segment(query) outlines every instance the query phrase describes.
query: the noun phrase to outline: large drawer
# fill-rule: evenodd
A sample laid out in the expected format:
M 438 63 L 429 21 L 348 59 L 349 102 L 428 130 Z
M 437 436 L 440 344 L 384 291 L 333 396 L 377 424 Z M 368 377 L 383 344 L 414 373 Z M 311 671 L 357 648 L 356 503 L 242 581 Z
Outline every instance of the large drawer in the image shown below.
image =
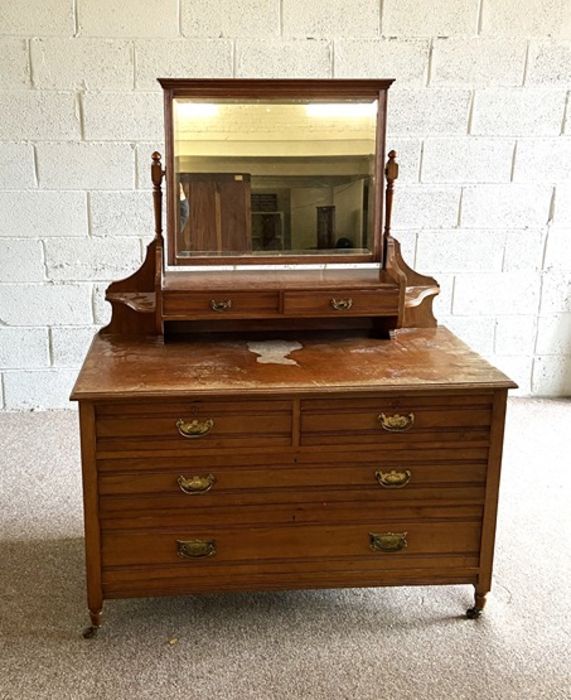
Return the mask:
M 397 559 L 413 558 L 418 555 L 478 554 L 480 545 L 480 518 L 467 522 L 374 521 L 360 524 L 244 527 L 175 529 L 167 531 L 123 531 L 103 530 L 102 535 L 102 562 L 104 567 L 173 564 L 191 569 L 195 567 L 208 567 L 235 562 L 355 557 L 393 561 Z
M 380 505 L 409 502 L 417 504 L 444 503 L 483 503 L 486 468 L 485 463 L 431 464 L 418 463 L 407 466 L 384 465 L 379 462 L 364 463 L 298 466 L 280 465 L 251 468 L 232 465 L 219 466 L 210 470 L 182 469 L 173 471 L 149 472 L 102 473 L 99 478 L 100 509 L 103 517 L 119 517 L 123 514 L 138 512 L 144 515 L 155 509 L 181 511 L 191 516 L 202 508 L 290 503 L 299 504 L 352 502 L 357 507 L 366 500 Z M 157 516 L 154 521 L 161 523 L 161 517 Z
M 491 401 L 488 395 L 468 396 L 461 395 L 441 397 L 404 396 L 399 398 L 345 399 L 328 399 L 304 400 L 301 405 L 301 444 L 305 446 L 354 444 L 358 445 L 377 444 L 388 446 L 402 444 L 445 444 L 449 442 L 461 442 L 467 445 L 488 444 L 491 419 Z
M 287 446 L 291 444 L 292 418 L 291 402 L 285 401 L 194 401 L 165 403 L 155 402 L 145 402 L 133 404 L 105 404 L 97 407 L 96 435 L 98 455 L 147 452 L 191 454 L 205 450 L 220 449 Z
M 453 553 L 438 555 L 416 555 L 405 557 L 371 557 L 367 556 L 332 558 L 322 558 L 310 560 L 292 560 L 216 563 L 211 566 L 180 566 L 180 562 L 173 564 L 146 566 L 112 567 L 104 568 L 102 572 L 102 585 L 106 597 L 113 598 L 172 595 L 234 591 L 277 590 L 394 585 L 477 584 L 479 572 L 479 553 Z

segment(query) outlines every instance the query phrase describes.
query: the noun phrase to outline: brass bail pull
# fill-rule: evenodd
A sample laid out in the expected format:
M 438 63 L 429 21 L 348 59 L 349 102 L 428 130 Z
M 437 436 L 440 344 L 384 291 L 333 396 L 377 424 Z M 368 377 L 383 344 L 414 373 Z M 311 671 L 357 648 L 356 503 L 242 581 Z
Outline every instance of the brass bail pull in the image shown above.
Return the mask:
M 409 430 L 414 424 L 415 416 L 412 412 L 407 415 L 393 414 L 395 415 L 388 415 L 382 412 L 378 417 L 378 419 L 381 424 L 381 428 L 389 432 L 403 432 Z
M 179 418 L 176 422 L 177 429 L 180 435 L 186 438 L 199 438 L 209 433 L 214 426 L 214 419 L 209 419 L 202 421 L 195 419 L 191 421 L 186 421 L 182 418 Z
M 353 302 L 352 298 L 342 299 L 338 299 L 333 298 L 330 300 L 330 304 L 333 309 L 337 311 L 343 311 L 350 310 L 352 306 Z
M 187 559 L 194 559 L 214 556 L 216 553 L 216 541 L 213 539 L 192 539 L 190 540 L 176 540 L 176 546 L 177 554 L 180 558 Z
M 373 551 L 388 552 L 395 552 L 400 551 L 406 548 L 408 544 L 406 538 L 408 532 L 396 533 L 389 532 L 379 533 L 375 533 L 369 532 L 369 546 Z
M 213 298 L 210 302 L 210 306 L 213 311 L 217 312 L 221 312 L 229 310 L 232 308 L 232 303 L 231 299 L 222 300 L 218 301 Z
M 406 470 L 402 471 L 392 470 L 389 472 L 384 472 L 378 469 L 375 473 L 375 477 L 380 486 L 384 488 L 391 489 L 403 488 L 410 482 L 412 475 L 410 470 Z
M 177 480 L 180 490 L 187 494 L 192 495 L 201 494 L 210 490 L 213 486 L 216 480 L 214 474 L 209 474 L 205 475 L 194 475 L 188 478 L 182 475 L 179 476 Z

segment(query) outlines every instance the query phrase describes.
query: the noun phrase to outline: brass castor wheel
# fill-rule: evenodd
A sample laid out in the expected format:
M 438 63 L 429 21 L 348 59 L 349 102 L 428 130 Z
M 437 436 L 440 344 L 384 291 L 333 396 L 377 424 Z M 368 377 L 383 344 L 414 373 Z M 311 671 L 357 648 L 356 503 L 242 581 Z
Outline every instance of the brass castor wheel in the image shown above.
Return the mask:
M 99 629 L 99 626 L 95 626 L 93 625 L 88 627 L 83 631 L 82 635 L 84 639 L 91 639 L 96 637 Z
M 467 619 L 477 619 L 481 616 L 482 612 L 482 609 L 477 607 L 471 607 L 466 611 L 466 615 Z

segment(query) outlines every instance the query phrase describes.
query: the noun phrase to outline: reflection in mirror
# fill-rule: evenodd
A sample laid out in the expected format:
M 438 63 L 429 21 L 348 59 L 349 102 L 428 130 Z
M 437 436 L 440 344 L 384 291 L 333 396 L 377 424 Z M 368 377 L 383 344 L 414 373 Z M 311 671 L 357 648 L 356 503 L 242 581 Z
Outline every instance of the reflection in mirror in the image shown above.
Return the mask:
M 293 100 L 225 100 L 214 103 L 176 97 L 173 116 L 176 182 L 174 190 L 177 257 L 208 256 L 278 256 L 314 254 L 369 254 L 372 239 L 377 101 L 330 103 Z

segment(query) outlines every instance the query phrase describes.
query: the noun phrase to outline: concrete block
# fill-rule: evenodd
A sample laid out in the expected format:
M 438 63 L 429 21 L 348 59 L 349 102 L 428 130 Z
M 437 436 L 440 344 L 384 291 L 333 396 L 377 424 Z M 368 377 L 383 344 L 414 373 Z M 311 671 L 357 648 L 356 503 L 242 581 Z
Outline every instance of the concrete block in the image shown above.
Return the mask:
M 410 267 L 415 268 L 416 259 L 417 231 L 400 230 L 396 237 L 401 247 L 401 253 L 404 260 Z
M 421 89 L 417 90 L 392 88 L 389 95 L 388 112 L 388 130 L 391 134 L 412 136 L 419 135 L 425 136 L 436 135 L 463 135 L 467 132 L 470 95 L 469 90 L 435 89 Z
M 513 355 L 517 353 L 528 355 L 532 355 L 534 351 L 537 328 L 537 321 L 535 315 L 524 316 L 523 314 L 518 316 L 508 316 L 500 317 L 496 320 L 495 339 L 495 352 L 499 355 Z
M 552 189 L 547 186 L 515 185 L 481 185 L 464 187 L 461 211 L 461 226 L 469 228 L 486 228 L 492 224 L 497 227 L 518 229 L 525 228 L 537 228 L 545 225 L 548 219 L 552 194 Z
M 200 2 L 196 0 L 181 0 L 181 17 L 182 35 L 187 36 L 216 37 L 261 37 L 271 35 L 278 36 L 280 32 L 280 0 L 243 0 L 239 2 L 232 0 L 219 0 L 209 3 Z
M 40 188 L 50 189 L 129 189 L 134 187 L 134 148 L 129 144 L 85 143 L 41 143 L 36 145 Z
M 16 190 L 36 187 L 34 157 L 33 148 L 30 144 L 8 143 L 0 143 L 0 163 L 5 164 L 9 163 L 9 167 L 0 167 L 0 190 L 12 189 Z
M 93 322 L 92 315 L 89 285 L 65 284 L 2 284 L 0 288 L 0 324 L 18 326 L 67 325 L 86 325 Z
M 545 183 L 554 182 L 571 181 L 571 137 L 560 136 L 552 138 L 528 139 L 519 140 L 517 145 L 513 178 L 515 182 L 531 182 L 536 181 Z
M 422 36 L 463 34 L 470 35 L 476 33 L 478 26 L 478 0 L 449 0 L 432 3 L 413 0 L 384 0 L 383 5 L 382 30 L 384 35 L 405 35 Z
M 18 371 L 9 371 L 4 373 L 5 403 L 6 409 L 17 410 L 72 408 L 68 398 L 78 374 L 76 370 L 60 370 Z
M 182 77 L 191 78 L 204 78 L 231 77 L 233 72 L 232 57 L 232 42 L 228 40 L 195 38 L 189 39 L 163 39 L 141 40 L 135 41 L 135 58 L 136 72 L 135 79 L 137 88 L 160 91 L 160 86 L 156 78 L 178 78 Z
M 425 85 L 427 77 L 429 46 L 429 40 L 420 38 L 401 38 L 392 37 L 379 39 L 340 39 L 335 41 L 334 76 L 338 78 L 376 78 L 383 76 L 395 78 L 399 86 L 405 84 L 413 86 L 420 86 Z
M 39 191 L 7 191 L 0 193 L 0 209 L 4 214 L 0 219 L 0 236 L 21 237 L 82 236 L 87 234 L 87 211 L 86 196 L 84 192 L 73 192 L 59 191 L 55 192 Z
M 45 242 L 46 254 L 46 265 L 49 278 L 55 280 L 73 280 L 71 281 L 118 279 L 126 276 L 136 271 L 141 261 L 141 249 L 139 239 L 131 238 L 95 238 L 91 239 L 51 239 Z
M 538 327 L 536 353 L 543 355 L 562 355 L 566 354 L 571 355 L 571 313 L 548 316 L 540 316 L 538 320 Z
M 529 396 L 531 393 L 531 381 L 533 361 L 533 357 L 514 353 L 513 355 L 487 355 L 486 359 L 500 370 L 507 376 L 518 384 L 518 389 L 509 391 L 509 396 Z
M 421 178 L 422 182 L 447 183 L 497 183 L 510 181 L 515 143 L 515 139 L 479 138 L 466 136 L 462 138 L 429 138 L 424 141 Z
M 45 275 L 41 242 L 36 240 L 0 238 L 0 282 L 32 282 L 44 280 Z
M 504 237 L 501 232 L 491 230 L 478 232 L 461 230 L 443 231 L 432 231 L 428 230 L 419 232 L 418 238 L 416 266 L 423 270 L 429 270 L 438 277 L 438 272 L 455 273 L 470 272 L 501 271 L 504 251 Z
M 460 315 L 488 315 L 491 309 L 498 316 L 519 314 L 528 315 L 533 315 L 537 313 L 539 305 L 540 275 L 526 272 L 515 272 L 511 273 L 483 273 L 458 275 L 455 282 L 453 313 Z
M 137 189 L 148 190 L 152 190 L 151 173 L 151 156 L 153 152 L 157 151 L 163 155 L 163 167 L 165 163 L 166 151 L 164 142 L 158 140 L 150 143 L 138 143 L 135 148 L 136 162 L 136 185 Z M 167 207 L 164 201 L 163 202 L 163 208 Z M 163 179 L 163 193 L 165 186 Z
M 569 0 L 521 0 L 516 4 L 507 0 L 486 0 L 482 15 L 482 33 L 491 35 L 512 36 L 555 36 L 566 37 L 571 29 Z
M 457 225 L 458 211 L 460 196 L 460 189 L 453 187 L 411 185 L 399 188 L 393 209 L 393 229 L 407 228 L 416 230 L 426 228 L 449 228 Z
M 387 149 L 387 153 L 391 150 L 395 150 L 397 154 L 397 161 L 399 165 L 399 169 L 398 186 L 404 183 L 418 183 L 420 170 L 421 148 L 422 143 L 420 139 L 403 138 L 395 137 L 389 134 L 386 141 Z
M 77 0 L 78 24 L 79 34 L 83 36 L 118 37 L 146 37 L 175 36 L 179 34 L 178 0 L 124 0 L 118 3 L 114 0 Z
M 3 37 L 0 40 L 0 89 L 14 89 L 30 87 L 31 83 L 27 41 L 19 38 Z M 0 18 L 0 33 L 2 30 Z
M 112 280 L 100 283 L 93 284 L 93 297 L 94 319 L 96 324 L 103 326 L 107 325 L 111 319 L 111 304 L 105 300 L 105 292 Z
M 534 271 L 541 270 L 543 262 L 545 244 L 546 228 L 540 229 L 512 230 L 505 231 L 505 246 L 503 268 L 504 272 L 529 270 Z
M 524 39 L 471 38 L 464 37 L 438 37 L 434 40 L 431 73 L 431 85 L 440 86 L 452 86 L 481 85 L 487 87 L 496 86 L 521 86 L 523 82 L 527 43 Z
M 237 40 L 236 45 L 236 77 L 248 78 L 326 78 L 331 77 L 332 68 L 331 63 L 331 46 L 327 41 L 315 40 L 295 40 L 287 41 L 265 40 Z
M 544 269 L 552 269 L 566 271 L 571 274 L 571 228 L 563 228 L 553 227 L 548 230 L 544 264 Z
M 36 368 L 50 365 L 48 332 L 47 328 L 18 328 L 0 327 L 0 367 L 4 369 Z
M 557 184 L 555 191 L 555 196 L 553 220 L 559 225 L 571 225 L 571 183 L 567 184 Z
M 156 92 L 126 93 L 102 93 L 98 94 L 90 93 L 83 95 L 85 136 L 88 140 L 136 141 L 151 140 L 162 140 L 164 132 L 162 94 Z
M 37 38 L 31 40 L 31 50 L 34 81 L 35 86 L 42 89 L 125 90 L 133 88 L 133 76 L 134 72 L 131 47 L 128 41 L 76 38 Z
M 51 328 L 51 340 L 54 366 L 59 367 L 79 367 L 85 358 L 89 347 L 97 330 L 93 325 L 86 327 L 55 327 Z
M 154 230 L 154 224 L 152 198 L 150 193 L 137 191 L 125 192 L 115 191 L 117 192 L 91 192 L 90 197 L 90 210 L 91 232 L 93 236 L 127 236 L 132 235 L 142 237 L 152 237 Z
M 526 85 L 547 85 L 560 86 L 568 89 L 571 84 L 571 41 L 566 42 L 544 41 L 531 41 L 528 56 L 528 65 L 526 75 Z
M 534 364 L 532 385 L 534 395 L 555 397 L 562 396 L 571 396 L 571 354 L 563 355 L 555 355 L 539 356 L 535 358 Z
M 451 315 L 455 280 L 455 276 L 451 274 L 440 274 L 437 280 L 440 286 L 440 292 L 434 299 L 433 306 L 434 314 L 437 319 L 441 317 L 447 317 Z M 417 268 L 419 272 L 426 274 L 430 274 L 430 271 Z
M 9 141 L 43 140 L 48 139 L 60 140 L 75 139 L 80 137 L 80 125 L 77 99 L 74 94 L 66 93 L 30 91 L 7 91 L 2 94 L 2 118 L 0 122 L 0 140 Z
M 547 270 L 542 277 L 541 299 L 540 314 L 566 313 L 571 313 L 571 279 L 569 273 L 558 270 Z
M 494 340 L 494 332 L 495 322 L 493 318 L 483 317 L 470 317 L 450 316 L 445 318 L 439 319 L 439 323 L 447 327 L 473 350 L 478 353 L 483 354 L 489 354 L 493 352 Z
M 477 135 L 509 136 L 513 135 L 530 136 L 548 136 L 560 134 L 566 98 L 564 91 L 539 89 L 507 89 L 493 88 L 475 92 L 471 133 Z
M 351 4 L 343 0 L 316 0 L 301 3 L 297 0 L 283 0 L 283 35 L 304 38 L 326 38 L 334 36 L 370 37 L 379 35 L 380 21 L 380 3 L 375 0 L 352 0 Z
M 65 35 L 72 36 L 74 31 L 73 4 L 60 0 L 37 0 L 26 3 L 24 7 L 20 2 L 5 0 L 2 4 L 0 18 L 0 33 L 5 34 L 29 36 L 40 35 L 46 36 Z

